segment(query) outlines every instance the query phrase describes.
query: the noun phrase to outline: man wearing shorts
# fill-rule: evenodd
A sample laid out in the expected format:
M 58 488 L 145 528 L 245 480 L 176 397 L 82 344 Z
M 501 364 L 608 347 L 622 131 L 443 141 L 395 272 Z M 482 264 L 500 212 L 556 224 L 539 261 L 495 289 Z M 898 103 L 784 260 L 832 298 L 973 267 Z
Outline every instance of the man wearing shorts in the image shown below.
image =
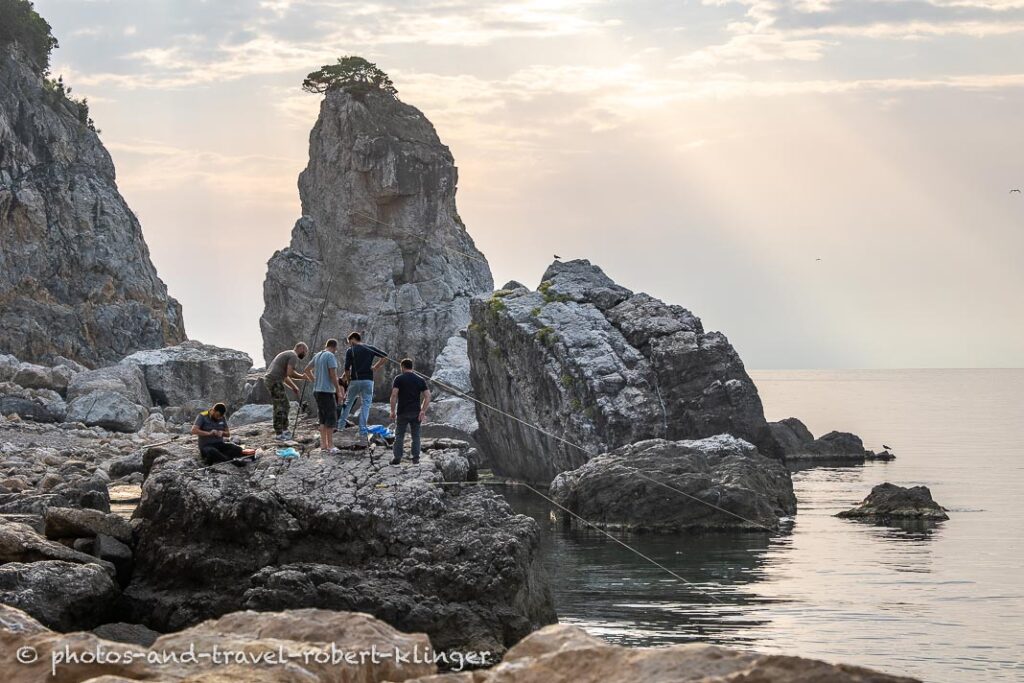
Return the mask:
M 333 446 L 333 435 L 338 420 L 337 407 L 343 396 L 343 389 L 338 378 L 338 362 L 336 356 L 338 345 L 337 339 L 328 339 L 324 349 L 315 355 L 312 361 L 314 380 L 314 396 L 317 406 L 321 452 L 335 454 L 340 451 Z

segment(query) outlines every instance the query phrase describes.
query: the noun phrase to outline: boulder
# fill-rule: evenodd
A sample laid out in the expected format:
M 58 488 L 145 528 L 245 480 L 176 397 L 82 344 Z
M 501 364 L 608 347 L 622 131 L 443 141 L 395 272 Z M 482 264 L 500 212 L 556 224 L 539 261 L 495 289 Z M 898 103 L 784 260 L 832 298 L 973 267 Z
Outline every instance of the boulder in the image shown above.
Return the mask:
M 12 562 L 0 565 L 0 603 L 23 610 L 47 627 L 61 631 L 71 631 L 93 628 L 107 619 L 116 602 L 119 592 L 109 573 L 97 564 L 80 564 L 55 560 L 28 563 Z
M 852 509 L 840 512 L 836 516 L 842 518 L 854 519 L 883 524 L 902 520 L 932 522 L 949 520 L 945 509 L 933 500 L 929 488 L 925 486 L 901 487 L 887 482 L 874 487 L 869 495 L 858 505 Z
M 468 339 L 472 384 L 477 399 L 499 410 L 476 406 L 480 429 L 476 437 L 498 473 L 546 485 L 557 473 L 581 466 L 591 455 L 650 438 L 673 440 L 696 439 L 726 432 L 755 444 L 768 457 L 782 457 L 765 419 L 759 395 L 735 350 L 721 333 L 705 332 L 699 319 L 687 310 L 620 287 L 589 261 L 554 262 L 548 269 L 538 290 L 502 290 L 473 300 Z
M 104 623 L 92 629 L 92 633 L 104 640 L 137 645 L 148 648 L 161 634 L 140 624 L 133 624 L 121 622 Z
M 174 630 L 244 607 L 263 611 L 318 606 L 366 611 L 401 629 L 426 631 L 437 649 L 479 649 L 500 652 L 533 629 L 555 619 L 550 594 L 538 556 L 538 528 L 533 519 L 514 513 L 500 495 L 483 487 L 438 484 L 469 469 L 458 466 L 459 449 L 426 442 L 420 465 L 389 466 L 387 452 L 370 459 L 358 437 L 339 433 L 337 443 L 352 454 L 323 457 L 319 451 L 289 462 L 273 457 L 273 433 L 266 427 L 258 436 L 246 435 L 247 443 L 267 450 L 255 463 L 241 467 L 226 464 L 199 470 L 192 447 L 172 445 L 158 448 L 135 513 L 135 572 L 126 593 L 139 620 L 160 631 Z
M 396 361 L 406 355 L 415 359 L 421 371 L 431 376 L 434 362 L 451 336 L 469 323 L 469 301 L 473 296 L 494 289 L 488 262 L 476 248 L 456 209 L 457 171 L 451 154 L 421 111 L 383 92 L 356 94 L 335 88 L 326 94 L 310 138 L 309 163 L 298 179 L 303 214 L 293 228 L 289 246 L 275 253 L 269 261 L 264 287 L 265 308 L 260 321 L 266 363 L 279 352 L 292 347 L 308 330 L 361 331 L 367 341 L 389 352 Z M 389 373 L 379 373 L 376 394 L 379 401 L 390 393 Z M 307 340 L 315 349 L 328 336 L 325 331 L 319 339 Z
M 272 422 L 273 418 L 273 406 L 266 404 L 246 404 L 241 407 L 230 414 L 228 418 L 229 428 L 234 429 L 248 425 L 266 422 Z M 296 414 L 298 403 L 293 400 L 290 404 L 290 415 L 293 416 Z
M 12 381 L 16 384 L 29 389 L 46 389 L 62 394 L 66 393 L 69 381 L 74 373 L 70 368 L 63 366 L 53 368 L 29 363 L 20 363 Z
M 695 643 L 655 647 L 626 647 L 612 644 L 588 634 L 579 627 L 566 625 L 552 625 L 531 634 L 509 650 L 502 662 L 491 669 L 469 673 L 452 673 L 414 679 L 412 683 L 505 683 L 522 682 L 627 683 L 768 683 L 921 683 L 915 679 L 887 675 L 865 668 L 777 654 L 766 654 Z
M 114 365 L 77 374 L 70 380 L 67 391 L 67 398 L 69 402 L 97 391 L 120 394 L 130 402 L 147 407 L 152 405 L 144 374 L 139 367 L 131 365 Z
M 863 462 L 866 458 L 867 454 L 862 441 L 858 436 L 845 432 L 832 431 L 815 440 L 809 429 L 797 418 L 791 417 L 768 425 L 785 455 L 786 461 L 842 461 Z
M 129 400 L 119 393 L 99 390 L 75 399 L 68 406 L 67 419 L 91 426 L 98 426 L 108 430 L 124 432 L 137 432 L 142 426 L 149 413 L 146 408 Z
M 96 558 L 45 538 L 26 524 L 7 522 L 0 525 L 0 563 L 30 563 L 53 560 L 69 563 L 84 564 L 100 563 L 102 568 L 109 573 L 113 574 L 113 565 L 97 562 Z
M 592 523 L 608 528 L 661 532 L 736 530 L 761 532 L 780 528 L 780 518 L 796 514 L 796 500 L 788 471 L 780 461 L 762 456 L 753 445 L 729 435 L 721 435 L 698 440 L 685 441 L 647 440 L 594 457 L 578 469 L 559 474 L 551 484 L 550 493 L 555 501 Z
M 115 569 L 118 584 L 122 586 L 127 585 L 131 577 L 133 569 L 133 554 L 130 547 L 116 538 L 103 534 L 98 534 L 94 539 L 91 554 L 103 561 L 112 564 Z
M 243 352 L 205 344 L 192 340 L 171 347 L 137 352 L 121 360 L 121 365 L 135 365 L 143 371 L 151 398 L 156 405 L 181 407 L 191 411 L 204 409 L 217 402 L 224 402 L 231 408 L 242 403 L 246 376 L 252 366 L 252 359 Z
M 7 382 L 11 382 L 17 373 L 20 365 L 20 361 L 15 356 L 3 353 L 0 353 L 0 383 Z
M 366 683 L 381 681 L 397 682 L 436 673 L 430 641 L 424 634 L 404 634 L 365 614 L 309 609 L 278 613 L 238 612 L 181 632 L 162 636 L 137 624 L 113 623 L 100 625 L 91 632 L 68 634 L 52 632 L 23 610 L 0 604 L 0 663 L 9 683 L 84 683 L 129 683 L 136 681 L 203 683 Z M 32 662 L 16 661 L 17 651 L 33 651 L 39 656 Z M 68 663 L 61 656 L 69 650 L 81 656 L 77 662 Z M 99 651 L 121 655 L 97 658 L 84 656 Z M 242 654 L 247 664 L 237 661 Z
M 0 48 L 0 138 L 3 142 L 0 167 L 0 351 L 15 352 L 23 361 L 40 362 L 61 355 L 92 366 L 114 362 L 137 349 L 164 346 L 185 339 L 180 304 L 169 296 L 152 263 L 139 221 L 118 192 L 112 160 L 92 127 L 82 124 L 80 107 L 47 86 L 41 73 L 20 51 L 3 44 Z
M 15 414 L 22 418 L 45 423 L 56 423 L 66 420 L 67 406 L 65 402 L 57 392 L 47 389 L 30 389 L 22 387 L 11 382 L 0 382 L 0 414 L 5 416 Z
M 114 513 L 106 513 L 91 509 L 84 509 L 49 507 L 45 513 L 45 535 L 50 539 L 93 537 L 103 533 L 126 543 L 131 543 L 132 531 L 128 520 Z

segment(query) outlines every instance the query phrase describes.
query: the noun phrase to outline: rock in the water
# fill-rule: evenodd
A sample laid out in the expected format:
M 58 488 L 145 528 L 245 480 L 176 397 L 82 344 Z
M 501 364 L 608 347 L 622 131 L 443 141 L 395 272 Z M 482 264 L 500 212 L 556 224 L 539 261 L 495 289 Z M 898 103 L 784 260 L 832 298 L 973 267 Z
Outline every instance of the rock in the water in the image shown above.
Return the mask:
M 287 462 L 275 457 L 272 451 L 244 469 L 227 464 L 199 470 L 192 450 L 166 446 L 145 481 L 141 503 L 135 513 L 135 573 L 126 594 L 137 606 L 137 619 L 165 632 L 243 607 L 264 610 L 314 606 L 355 609 L 379 616 L 398 628 L 426 631 L 437 649 L 478 649 L 500 652 L 536 627 L 555 620 L 550 594 L 537 556 L 538 530 L 534 520 L 514 513 L 498 494 L 479 486 L 439 486 L 445 475 L 468 474 L 450 451 L 436 451 L 426 442 L 420 465 L 391 466 L 370 460 L 364 451 L 339 457 L 314 454 Z M 275 446 L 268 428 L 261 437 L 246 437 L 249 444 Z M 340 433 L 337 442 L 344 448 L 357 447 L 355 436 L 349 445 Z
M 863 462 L 866 458 L 867 454 L 862 441 L 858 436 L 845 432 L 832 431 L 816 439 L 802 421 L 793 417 L 769 424 L 772 432 L 783 451 L 787 461 L 806 461 L 810 460 Z
M 151 407 L 152 403 L 144 374 L 140 368 L 134 365 L 119 364 L 77 374 L 70 380 L 67 391 L 67 397 L 69 401 L 86 396 L 97 391 L 120 394 L 130 402 L 146 407 Z
M 264 285 L 265 310 L 261 318 L 265 362 L 296 343 L 316 325 L 325 295 L 329 294 L 321 330 L 360 331 L 369 342 L 389 352 L 397 360 L 406 355 L 415 358 L 421 371 L 431 375 L 434 361 L 450 337 L 469 322 L 469 298 L 494 289 L 489 267 L 455 210 L 457 172 L 449 149 L 441 143 L 432 125 L 420 111 L 379 91 L 359 96 L 336 89 L 327 93 L 311 135 L 309 164 L 298 179 L 303 215 L 293 228 L 290 245 L 271 257 Z M 391 389 L 385 372 L 378 375 L 377 398 L 383 398 Z M 316 345 L 322 344 L 325 332 L 319 340 L 303 340 Z
M 110 430 L 124 432 L 136 432 L 142 427 L 149 413 L 145 407 L 132 402 L 121 394 L 107 391 L 96 391 L 72 400 L 68 407 L 67 417 L 68 421 L 79 422 L 89 426 L 99 426 Z
M 490 297 L 474 299 L 468 338 L 474 391 L 479 400 L 583 448 L 575 448 L 488 408 L 476 407 L 480 428 L 477 438 L 498 473 L 546 484 L 558 473 L 581 466 L 591 455 L 646 439 L 696 439 L 726 432 L 755 444 L 767 456 L 781 455 L 767 424 L 758 393 L 735 350 L 721 333 L 704 331 L 699 319 L 680 306 L 668 305 L 645 294 L 635 294 L 611 281 L 599 268 L 584 260 L 552 263 L 538 290 L 499 290 Z
M 887 482 L 874 487 L 869 495 L 857 507 L 838 513 L 837 517 L 861 520 L 883 524 L 895 521 L 943 521 L 949 519 L 945 509 L 933 500 L 929 488 L 925 486 L 901 487 Z
M 549 682 L 596 683 L 793 683 L 921 683 L 915 679 L 887 675 L 864 668 L 783 655 L 754 653 L 695 643 L 658 647 L 635 648 L 614 645 L 590 635 L 578 627 L 554 624 L 532 634 L 510 649 L 501 664 L 488 670 L 464 674 L 453 673 L 417 679 L 409 683 L 545 683 Z
M 107 619 L 119 594 L 117 587 L 106 570 L 97 564 L 79 564 L 63 561 L 52 560 L 27 563 L 12 562 L 0 565 L 0 603 L 23 610 L 48 627 L 59 631 L 69 631 L 93 628 Z
M 46 389 L 28 389 L 10 382 L 0 382 L 0 415 L 5 416 L 15 414 L 22 418 L 45 423 L 62 422 L 66 419 L 67 407 L 65 402 L 57 392 Z
M 777 460 L 764 457 L 750 444 L 727 434 L 699 440 L 683 441 L 650 440 L 629 445 L 591 459 L 578 469 L 559 474 L 550 485 L 553 499 L 590 522 L 606 527 L 659 532 L 732 530 L 761 531 L 778 529 L 781 517 L 795 515 L 796 502 L 790 477 L 784 465 Z
M 93 537 L 103 533 L 126 543 L 131 543 L 132 531 L 128 520 L 114 513 L 105 513 L 97 510 L 53 507 L 49 507 L 44 514 L 46 537 L 52 539 Z
M 135 350 L 177 343 L 185 338 L 180 306 L 167 292 L 152 263 L 138 221 L 117 190 L 113 162 L 94 131 L 81 121 L 77 105 L 44 85 L 44 77 L 15 47 L 5 44 L 0 46 L 0 235 L 0 348 L 15 353 L 23 360 L 38 362 L 61 355 L 92 366 L 114 362 Z
M 150 395 L 155 405 L 183 407 L 188 410 L 202 410 L 217 402 L 225 402 L 229 408 L 242 404 L 246 376 L 252 366 L 252 359 L 241 351 L 213 346 L 190 340 L 172 347 L 137 352 L 123 359 L 121 365 L 136 365 L 142 369 Z

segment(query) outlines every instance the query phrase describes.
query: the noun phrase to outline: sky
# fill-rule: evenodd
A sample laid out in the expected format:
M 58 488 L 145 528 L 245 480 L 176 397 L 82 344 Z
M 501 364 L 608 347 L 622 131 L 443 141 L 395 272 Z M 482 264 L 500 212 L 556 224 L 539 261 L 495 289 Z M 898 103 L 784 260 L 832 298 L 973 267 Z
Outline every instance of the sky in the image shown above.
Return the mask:
M 348 53 L 368 58 L 390 74 L 403 100 L 426 113 L 459 166 L 458 211 L 490 263 L 497 285 L 514 278 L 534 288 L 553 256 L 591 259 L 622 285 L 684 306 L 727 335 L 749 368 L 1021 367 L 1024 363 L 1024 194 L 1009 193 L 1024 183 L 1024 0 L 571 0 L 366 0 L 35 0 L 60 42 L 52 63 L 79 96 L 88 95 L 93 117 L 117 167 L 119 188 L 139 217 L 159 274 L 182 304 L 189 338 L 245 350 L 259 363 L 262 345 L 258 328 L 267 258 L 287 244 L 300 211 L 296 181 L 308 158 L 308 138 L 321 98 L 299 89 L 305 74 Z

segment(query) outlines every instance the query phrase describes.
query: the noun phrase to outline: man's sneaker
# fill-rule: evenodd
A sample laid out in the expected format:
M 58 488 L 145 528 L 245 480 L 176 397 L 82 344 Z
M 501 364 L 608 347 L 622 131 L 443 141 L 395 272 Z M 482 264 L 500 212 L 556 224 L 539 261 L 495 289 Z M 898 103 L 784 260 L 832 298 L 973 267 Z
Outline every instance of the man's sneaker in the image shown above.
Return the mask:
M 418 465 L 420 461 L 418 457 L 412 459 L 411 462 L 414 465 Z
M 292 439 L 292 435 L 290 431 L 284 431 L 276 436 L 277 441 L 288 441 Z
M 402 462 L 400 458 L 393 458 L 390 462 L 391 465 L 398 465 Z
M 328 455 L 337 455 L 342 452 L 337 447 L 333 447 L 329 449 L 321 449 L 323 454 Z

